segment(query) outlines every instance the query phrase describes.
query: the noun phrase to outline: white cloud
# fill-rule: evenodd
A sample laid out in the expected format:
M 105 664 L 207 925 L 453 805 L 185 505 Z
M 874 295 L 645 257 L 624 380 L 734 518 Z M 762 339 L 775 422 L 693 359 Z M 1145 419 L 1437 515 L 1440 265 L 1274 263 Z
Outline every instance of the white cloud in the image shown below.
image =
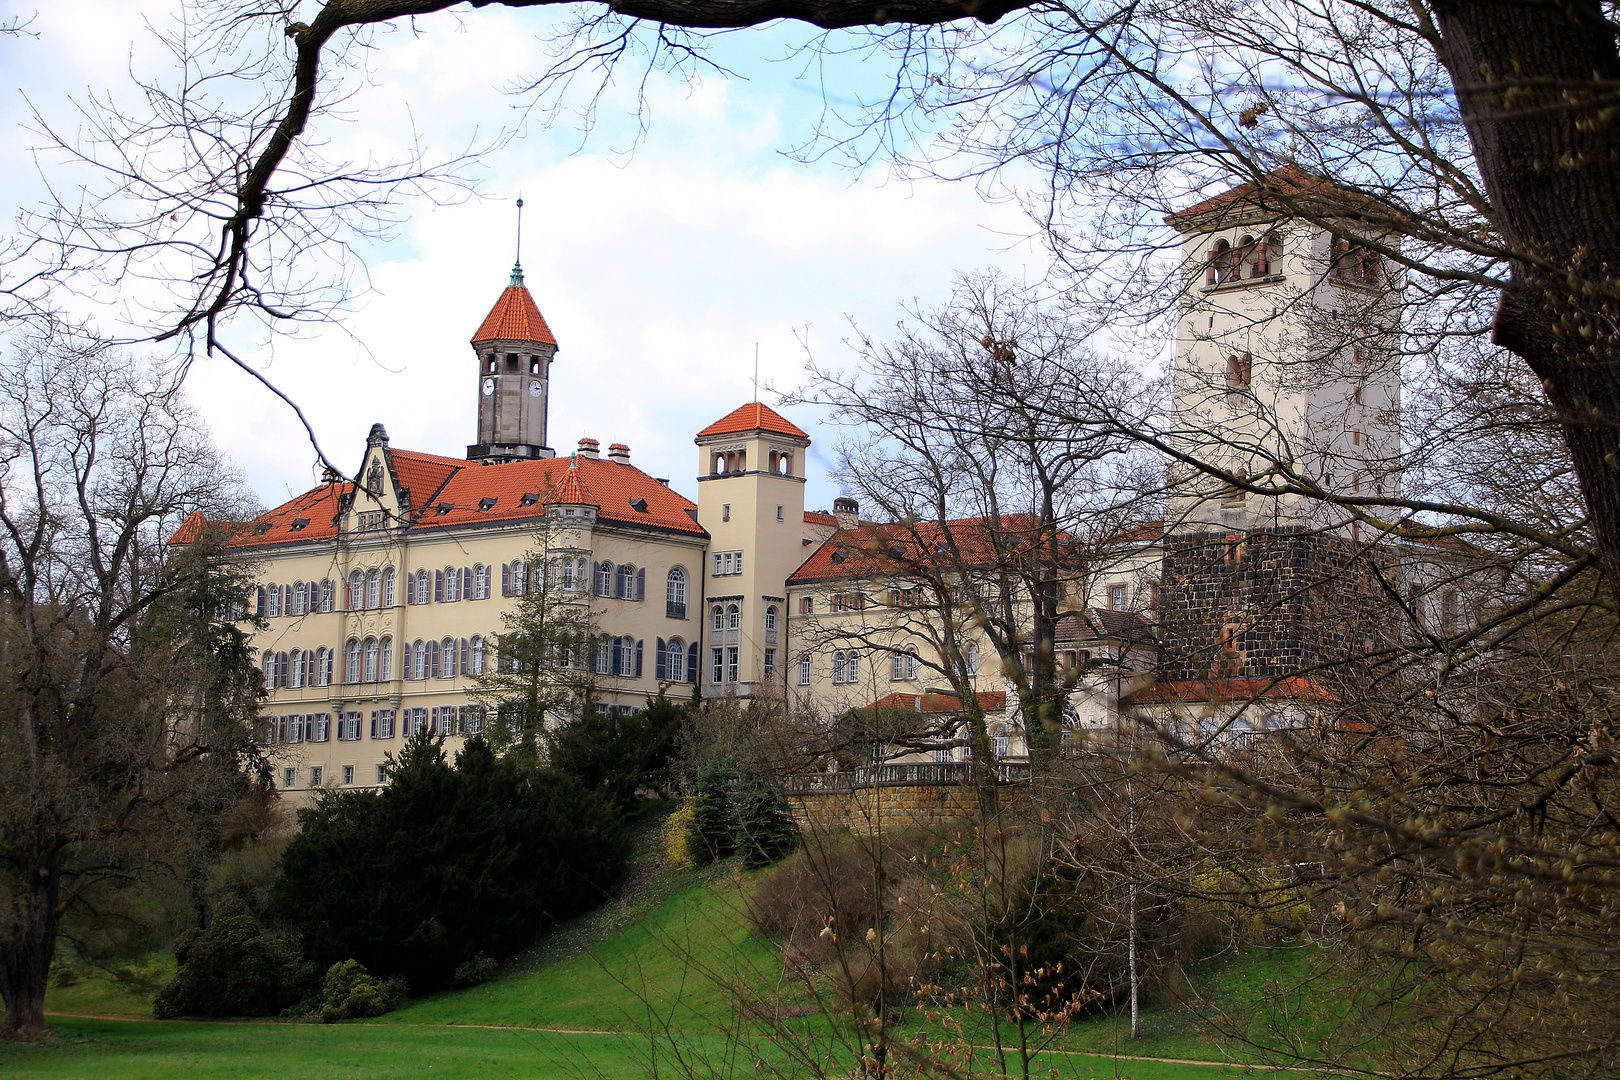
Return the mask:
M 795 330 L 807 327 L 820 359 L 840 359 L 849 315 L 879 333 L 900 318 L 903 301 L 943 299 L 954 271 L 994 264 L 1038 276 L 1045 263 L 1030 246 L 1005 253 L 1006 236 L 1026 229 L 1014 208 L 982 202 L 969 185 L 887 183 L 828 165 L 799 165 L 779 153 L 808 135 L 792 126 L 803 110 L 782 87 L 710 81 L 696 88 L 659 76 L 646 85 L 654 121 L 635 153 L 627 158 L 596 150 L 601 138 L 572 155 L 578 132 L 534 129 L 486 158 L 482 188 L 492 198 L 442 206 L 417 201 L 397 243 L 368 249 L 371 291 L 342 325 L 249 351 L 254 363 L 304 407 L 329 455 L 352 469 L 370 423 L 383 421 L 395 445 L 458 456 L 474 437 L 475 367 L 468 338 L 504 286 L 512 254 L 513 196 L 524 195 L 524 265 L 529 286 L 562 346 L 553 374 L 551 444 L 566 453 L 581 435 L 631 444 L 635 462 L 695 496 L 693 432 L 751 397 L 756 342 L 762 383 L 795 386 L 803 357 Z M 431 151 L 448 152 L 516 120 L 512 99 L 498 90 L 514 71 L 536 70 L 542 56 L 531 26 L 512 12 L 482 11 L 434 21 L 430 33 L 382 32 L 368 57 L 372 81 L 345 106 L 353 122 L 322 125 L 336 157 L 387 158 L 414 133 Z M 190 391 L 264 502 L 274 503 L 314 482 L 313 456 L 294 417 L 246 377 L 220 362 L 198 365 Z M 37 104 L 63 112 L 75 81 L 49 72 L 56 57 L 80 80 L 85 55 L 110 79 L 122 68 L 130 18 L 121 5 L 106 4 L 108 31 L 81 41 L 64 36 L 54 18 L 27 75 Z M 815 475 L 806 496 L 812 506 L 830 505 L 837 479 Z M 627 109 L 633 89 L 612 88 L 602 109 Z M 825 443 L 811 415 L 793 417 Z M 610 121 L 615 137 L 627 130 L 622 113 Z

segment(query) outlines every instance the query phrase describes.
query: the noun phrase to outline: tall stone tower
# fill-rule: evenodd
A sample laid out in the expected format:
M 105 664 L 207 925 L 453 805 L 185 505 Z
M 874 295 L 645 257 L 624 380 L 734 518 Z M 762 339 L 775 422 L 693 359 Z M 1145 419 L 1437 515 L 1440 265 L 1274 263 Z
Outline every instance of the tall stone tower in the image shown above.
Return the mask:
M 1364 650 L 1367 635 L 1347 594 L 1361 578 L 1350 570 L 1372 540 L 1345 510 L 1308 493 L 1272 495 L 1244 490 L 1243 482 L 1309 488 L 1346 496 L 1393 494 L 1400 484 L 1398 417 L 1400 402 L 1398 272 L 1372 248 L 1386 239 L 1357 231 L 1354 196 L 1295 169 L 1230 190 L 1168 219 L 1182 234 L 1182 297 L 1174 375 L 1171 446 L 1188 458 L 1170 461 L 1161 621 L 1167 679 L 1234 677 L 1272 679 Z M 1226 475 L 1214 475 L 1191 462 L 1209 465 Z M 1332 230 L 1302 219 L 1336 222 Z
M 705 651 L 701 675 L 705 695 L 745 697 L 778 689 L 784 676 L 787 614 L 784 582 L 803 560 L 805 453 L 811 441 L 806 433 L 767 406 L 756 402 L 744 405 L 699 432 L 694 440 L 699 448 L 698 521 L 711 535 L 704 585 Z
M 559 347 L 525 284 L 519 263 L 513 267 L 510 282 L 471 339 L 478 366 L 478 441 L 467 449 L 468 459 L 499 461 L 554 457 L 554 451 L 546 445 L 550 365 Z

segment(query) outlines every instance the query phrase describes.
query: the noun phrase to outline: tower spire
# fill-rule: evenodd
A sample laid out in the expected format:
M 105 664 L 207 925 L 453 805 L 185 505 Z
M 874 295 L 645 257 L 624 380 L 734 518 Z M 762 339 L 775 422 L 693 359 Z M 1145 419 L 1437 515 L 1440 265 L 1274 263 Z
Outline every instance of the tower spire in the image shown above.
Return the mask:
M 516 201 L 517 214 L 515 259 L 510 281 L 510 287 L 518 287 L 524 285 L 524 280 L 521 265 L 521 219 L 523 204 L 523 200 L 520 196 Z

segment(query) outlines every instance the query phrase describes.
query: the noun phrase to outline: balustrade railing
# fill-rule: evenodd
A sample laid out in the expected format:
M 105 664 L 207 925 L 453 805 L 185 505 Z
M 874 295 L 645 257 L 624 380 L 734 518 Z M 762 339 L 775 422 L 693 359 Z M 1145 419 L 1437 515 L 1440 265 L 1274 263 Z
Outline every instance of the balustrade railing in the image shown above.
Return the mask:
M 784 789 L 788 794 L 800 795 L 829 793 L 875 787 L 904 786 L 956 786 L 973 783 L 974 764 L 966 762 L 921 762 L 917 763 L 895 763 L 837 772 L 801 774 L 785 778 Z M 1030 778 L 1030 767 L 1027 762 L 998 761 L 993 766 L 998 784 L 1027 783 Z

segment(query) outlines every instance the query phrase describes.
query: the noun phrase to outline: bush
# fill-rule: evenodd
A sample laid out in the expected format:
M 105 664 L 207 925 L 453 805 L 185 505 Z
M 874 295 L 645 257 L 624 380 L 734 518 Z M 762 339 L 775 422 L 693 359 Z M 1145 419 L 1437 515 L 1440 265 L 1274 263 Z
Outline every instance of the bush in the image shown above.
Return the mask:
M 735 772 L 717 759 L 700 772 L 694 791 L 697 801 L 694 806 L 692 829 L 694 854 L 701 864 L 730 856 L 735 850 L 738 829 L 731 798 L 731 790 L 736 778 Z
M 403 976 L 414 991 L 425 992 L 453 985 L 458 970 L 481 954 L 498 958 L 518 947 L 546 922 L 567 918 L 600 903 L 618 883 L 628 848 L 622 821 L 604 796 L 590 793 L 559 771 L 496 758 L 484 739 L 470 738 L 452 768 L 444 759 L 442 739 L 423 732 L 408 739 L 384 789 L 326 791 L 299 813 L 300 831 L 288 844 L 271 902 L 279 917 L 301 933 L 305 954 L 324 968 L 350 957 L 381 976 Z
M 580 782 L 588 790 L 602 793 L 623 813 L 634 809 L 642 790 L 661 791 L 669 786 L 670 757 L 688 710 L 662 694 L 648 698 L 645 708 L 633 714 L 610 715 L 593 711 L 547 734 L 548 764 Z
M 302 963 L 296 949 L 282 937 L 266 930 L 247 910 L 239 898 L 228 895 L 221 899 L 207 928 L 186 930 L 174 944 L 178 968 L 174 977 L 154 999 L 154 1015 L 161 1019 L 191 1016 L 217 1017 L 275 1015 L 303 996 L 310 981 L 309 969 Z
M 791 815 L 789 806 L 779 790 L 757 774 L 747 774 L 741 780 L 735 801 L 737 825 L 737 845 L 742 852 L 744 866 L 756 869 L 774 864 L 792 852 L 798 844 L 797 827 Z
M 672 812 L 666 822 L 665 831 L 665 847 L 670 863 L 674 868 L 686 870 L 694 869 L 705 862 L 707 853 L 697 842 L 695 823 L 698 796 L 686 796 L 676 810 Z
M 344 1019 L 375 1017 L 394 1010 L 404 998 L 404 985 L 397 980 L 381 981 L 370 975 L 362 965 L 351 959 L 334 964 L 327 972 L 323 987 L 319 1017 L 324 1024 Z
M 482 984 L 492 978 L 498 967 L 498 961 L 484 953 L 479 953 L 470 960 L 459 965 L 454 974 L 453 981 L 455 986 L 464 987 Z

